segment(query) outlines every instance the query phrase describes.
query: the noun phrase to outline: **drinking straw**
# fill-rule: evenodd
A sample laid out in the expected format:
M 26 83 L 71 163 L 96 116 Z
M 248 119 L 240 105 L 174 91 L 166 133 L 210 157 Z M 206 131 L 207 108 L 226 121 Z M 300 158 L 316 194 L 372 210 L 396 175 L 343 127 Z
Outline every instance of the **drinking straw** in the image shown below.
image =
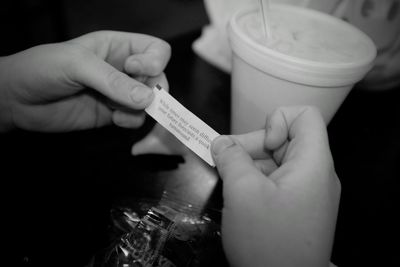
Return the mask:
M 268 41 L 271 37 L 271 30 L 268 23 L 269 17 L 270 5 L 269 0 L 259 0 L 260 8 L 262 17 L 264 34 L 265 37 Z

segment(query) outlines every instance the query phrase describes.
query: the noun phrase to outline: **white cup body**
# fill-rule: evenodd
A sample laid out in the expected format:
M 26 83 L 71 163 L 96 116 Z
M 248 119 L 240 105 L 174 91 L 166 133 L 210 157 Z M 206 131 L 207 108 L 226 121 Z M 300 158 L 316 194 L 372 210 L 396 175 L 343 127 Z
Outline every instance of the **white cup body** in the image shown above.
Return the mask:
M 240 134 L 264 128 L 267 115 L 272 113 L 274 109 L 280 106 L 305 105 L 312 105 L 318 107 L 326 123 L 329 123 L 333 116 L 352 88 L 352 84 L 333 88 L 323 87 L 319 87 L 296 83 L 278 78 L 255 68 L 234 54 L 233 59 L 231 102 L 231 132 L 234 134 Z
M 317 62 L 300 59 L 277 52 L 260 45 L 244 34 L 236 22 L 238 18 L 257 11 L 244 10 L 235 14 L 230 21 L 229 30 L 229 36 L 233 53 L 231 88 L 231 133 L 238 134 L 264 128 L 267 115 L 279 106 L 310 105 L 317 107 L 321 112 L 326 124 L 328 124 L 356 82 L 362 79 L 371 68 L 376 54 L 375 46 L 368 36 L 349 24 L 329 15 L 298 7 L 277 5 L 272 8 L 277 8 L 285 10 L 299 16 L 312 16 L 324 23 L 330 23 L 354 32 L 362 41 L 368 51 L 368 57 L 362 58 L 354 62 L 344 64 L 328 62 Z

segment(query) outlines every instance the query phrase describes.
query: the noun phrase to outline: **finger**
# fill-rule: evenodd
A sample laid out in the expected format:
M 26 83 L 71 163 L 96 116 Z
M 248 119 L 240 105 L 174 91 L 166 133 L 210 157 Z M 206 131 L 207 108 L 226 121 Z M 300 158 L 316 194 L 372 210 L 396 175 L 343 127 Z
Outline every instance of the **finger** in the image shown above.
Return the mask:
M 275 150 L 281 146 L 285 142 L 288 140 L 289 132 L 289 127 L 288 122 L 281 109 L 277 109 L 267 118 L 266 129 L 265 146 L 272 150 Z
M 71 43 L 77 43 L 82 46 L 87 48 L 92 51 L 98 56 L 104 60 L 106 60 L 119 69 L 125 68 L 125 71 L 131 74 L 135 74 L 135 70 L 143 70 L 144 75 L 156 76 L 162 72 L 170 58 L 171 52 L 171 48 L 169 44 L 163 40 L 156 37 L 144 34 L 124 32 L 114 31 L 96 31 L 68 41 Z M 129 59 L 129 56 L 138 54 L 137 61 L 133 58 Z
M 146 84 L 149 77 L 144 75 L 132 75 L 132 79 L 133 78 L 137 81 L 141 83 Z
M 168 92 L 169 90 L 169 86 L 165 73 L 161 73 L 160 75 L 153 77 L 140 75 L 136 76 L 133 76 L 134 79 L 144 84 L 145 84 L 151 88 L 155 87 L 157 84 L 159 85 Z
M 255 165 L 262 173 L 270 178 L 270 174 L 274 172 L 278 167 L 276 163 L 273 159 L 259 159 L 261 160 L 256 160 L 254 161 Z
M 212 153 L 218 171 L 223 181 L 224 210 L 226 211 L 231 209 L 236 210 L 247 200 L 265 194 L 267 190 L 276 188 L 274 181 L 269 179 L 262 173 L 259 170 L 251 158 L 240 145 L 235 142 L 234 139 L 228 136 L 218 136 L 212 143 Z
M 132 41 L 132 46 L 136 48 L 136 53 L 128 57 L 125 62 L 124 68 L 127 73 L 138 75 L 156 76 L 162 73 L 166 66 L 170 58 L 171 54 L 171 49 L 169 45 L 164 41 L 151 37 L 148 38 L 148 43 L 144 49 L 137 49 L 137 44 Z
M 239 144 L 232 138 L 228 136 L 220 136 L 215 139 L 212 143 L 212 154 L 216 164 L 219 173 L 225 183 L 229 184 L 233 184 L 239 182 L 240 180 L 253 179 L 256 177 L 260 176 L 260 173 L 256 167 L 252 159 L 249 154 L 247 154 L 240 144 Z
M 287 158 L 287 157 L 289 153 L 287 153 L 290 142 L 289 141 L 285 141 L 280 147 L 275 150 L 274 150 L 272 154 L 275 161 L 278 166 L 279 166 L 288 159 Z
M 151 88 L 155 87 L 157 84 L 159 85 L 168 92 L 169 90 L 169 86 L 165 73 L 162 72 L 161 74 L 154 77 L 147 77 L 145 84 Z
M 145 108 L 150 104 L 154 97 L 152 89 L 145 85 L 131 78 L 127 75 L 119 71 L 92 53 L 88 50 L 82 50 L 72 61 L 71 67 L 68 74 L 71 80 L 75 82 L 94 89 L 98 91 L 112 100 L 126 107 L 139 110 Z
M 113 112 L 112 119 L 113 123 L 120 127 L 127 128 L 137 128 L 143 125 L 143 124 L 145 120 L 145 113 L 143 112 L 138 112 L 134 113 L 125 111 L 117 110 Z
M 252 159 L 264 159 L 269 158 L 271 157 L 269 153 L 266 149 L 264 145 L 265 134 L 265 130 L 259 130 L 252 132 L 248 133 L 239 135 L 232 135 L 231 137 L 242 146 L 245 151 L 249 154 Z
M 134 77 L 136 78 L 134 79 L 138 81 L 145 84 L 151 88 L 155 87 L 158 84 L 162 86 L 168 93 L 169 89 L 169 85 L 168 82 L 164 73 L 163 73 L 158 76 L 155 77 L 139 76 L 139 78 Z M 134 111 L 114 101 L 112 101 L 108 99 L 107 104 L 110 108 L 117 110 L 123 110 L 131 112 Z
M 298 106 L 294 107 L 284 107 L 276 109 L 268 119 L 266 129 L 265 147 L 272 150 L 287 150 L 292 147 L 291 152 L 296 154 L 284 155 L 302 158 L 306 157 L 310 160 L 316 160 L 320 161 L 319 157 L 326 155 L 330 155 L 328 138 L 325 124 L 320 113 L 316 108 L 307 106 Z M 286 143 L 289 141 L 290 145 Z
M 264 174 L 268 176 L 271 173 L 277 168 L 276 162 L 272 159 L 271 152 L 266 149 L 264 145 L 265 134 L 265 130 L 261 130 L 257 131 L 239 135 L 233 135 L 231 136 L 236 142 L 240 144 L 243 148 L 250 156 L 254 161 L 255 166 Z

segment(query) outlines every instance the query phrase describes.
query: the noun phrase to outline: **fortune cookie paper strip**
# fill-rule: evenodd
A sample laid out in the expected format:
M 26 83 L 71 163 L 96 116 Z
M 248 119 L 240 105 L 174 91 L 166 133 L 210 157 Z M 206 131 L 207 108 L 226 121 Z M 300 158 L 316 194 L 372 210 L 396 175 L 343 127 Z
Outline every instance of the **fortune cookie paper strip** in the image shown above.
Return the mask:
M 179 140 L 191 150 L 210 165 L 215 167 L 215 164 L 211 154 L 211 143 L 219 134 L 199 118 L 187 109 L 181 104 L 159 85 L 157 85 L 153 88 L 155 97 L 152 103 L 144 110 Z

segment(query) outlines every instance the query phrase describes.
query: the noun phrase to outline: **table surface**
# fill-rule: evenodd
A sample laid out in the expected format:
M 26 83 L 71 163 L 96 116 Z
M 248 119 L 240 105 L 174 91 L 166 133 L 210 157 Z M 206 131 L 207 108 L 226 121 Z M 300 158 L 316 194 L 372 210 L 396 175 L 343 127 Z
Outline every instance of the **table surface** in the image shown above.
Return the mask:
M 159 199 L 166 190 L 189 202 L 217 210 L 222 207 L 221 183 L 215 170 L 209 167 L 196 156 L 190 153 L 180 156 L 149 155 L 131 156 L 130 151 L 132 144 L 141 139 L 155 124 L 150 118 L 138 132 L 112 126 L 95 130 L 56 134 L 45 134 L 20 131 L 7 134 L 1 137 L 2 181 L 7 192 L 5 218 L 10 225 L 6 229 L 10 235 L 10 258 L 15 262 L 33 266 L 50 258 L 58 261 L 62 265 L 84 263 L 105 244 L 109 209 L 123 199 L 147 197 Z M 398 233 L 398 224 L 394 215 L 398 209 L 399 200 L 400 154 L 400 89 L 381 92 L 371 92 L 356 88 L 350 94 L 328 127 L 331 146 L 337 172 L 342 184 L 342 198 L 332 259 L 334 263 L 343 266 L 351 265 L 358 266 L 363 263 L 382 265 L 394 261 L 397 249 L 388 242 Z M 210 65 L 192 52 L 191 43 L 200 33 L 196 31 L 171 40 L 173 56 L 166 70 L 171 94 L 218 132 L 222 134 L 229 134 L 230 94 L 230 76 Z

